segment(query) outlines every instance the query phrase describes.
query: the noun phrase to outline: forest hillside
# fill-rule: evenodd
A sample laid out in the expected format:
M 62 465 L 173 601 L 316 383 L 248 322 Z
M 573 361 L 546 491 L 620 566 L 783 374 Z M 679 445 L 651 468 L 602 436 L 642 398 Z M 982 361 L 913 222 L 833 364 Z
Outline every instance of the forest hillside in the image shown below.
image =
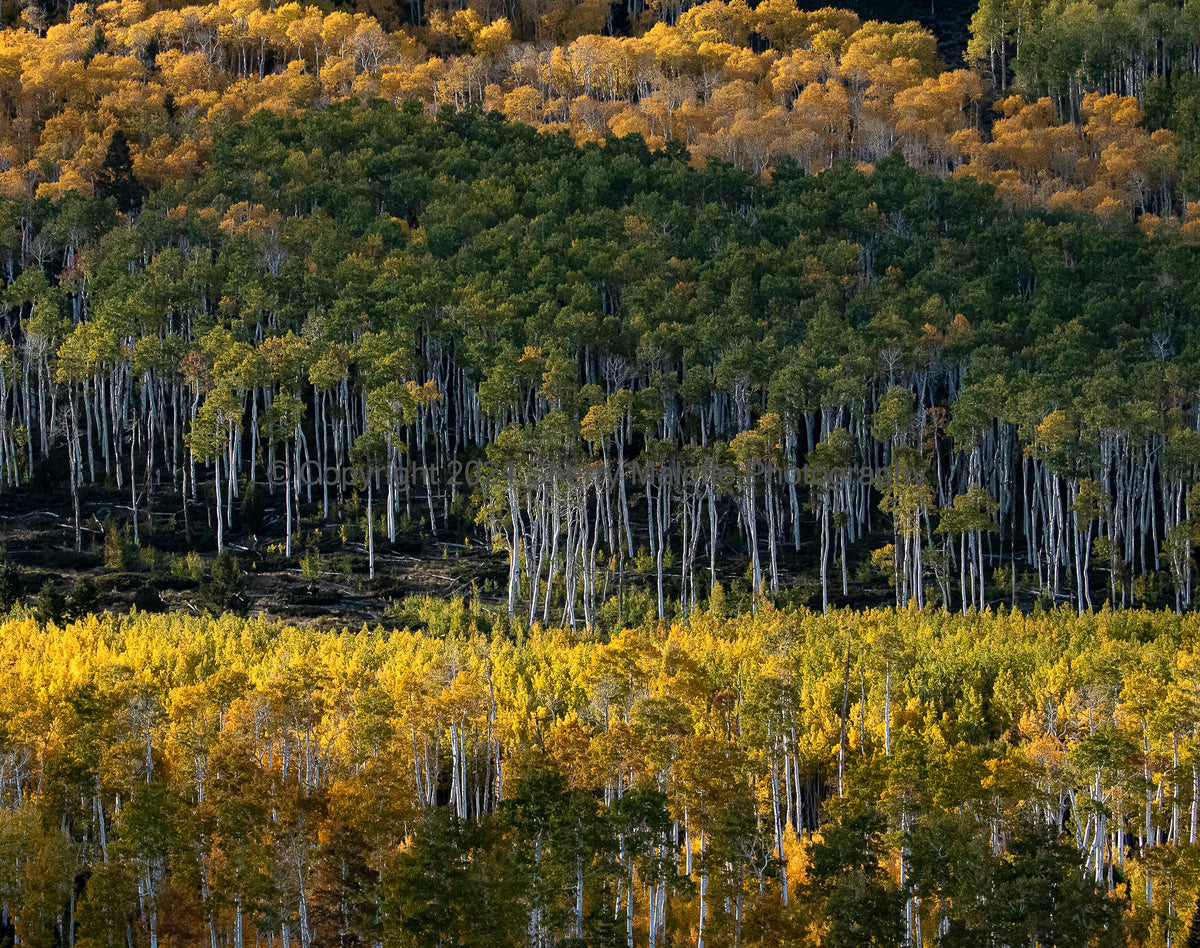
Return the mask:
M 244 569 L 306 568 L 312 580 L 335 550 L 357 558 L 342 572 L 373 582 L 378 556 L 494 552 L 474 577 L 482 592 L 532 621 L 595 625 L 609 601 L 624 618 L 628 575 L 635 616 L 690 611 L 715 583 L 825 604 L 858 588 L 901 604 L 1069 601 L 1079 608 L 1147 601 L 1188 608 L 1192 595 L 1196 466 L 1200 461 L 1195 220 L 1015 208 L 972 176 L 929 176 L 892 153 L 870 170 L 843 161 L 815 176 L 784 155 L 766 179 L 713 157 L 698 164 L 678 141 L 654 152 L 639 135 L 587 145 L 490 114 L 373 100 L 286 115 L 264 108 L 218 135 L 204 170 L 149 190 L 126 141 L 114 134 L 101 188 L 3 201 L 9 282 L 0 305 L 0 474 L 15 529 L 45 512 L 81 565 L 118 571 L 140 562 L 159 581 L 198 575 L 166 554 L 240 552 Z

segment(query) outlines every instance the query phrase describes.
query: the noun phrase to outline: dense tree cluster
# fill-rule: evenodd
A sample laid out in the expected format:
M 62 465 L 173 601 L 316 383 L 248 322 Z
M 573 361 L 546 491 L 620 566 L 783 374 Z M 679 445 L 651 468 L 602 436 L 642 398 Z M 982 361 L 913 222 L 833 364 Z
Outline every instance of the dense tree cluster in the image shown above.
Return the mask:
M 915 23 L 864 22 L 854 13 L 829 8 L 804 13 L 790 0 L 768 0 L 751 9 L 743 0 L 658 3 L 631 36 L 606 31 L 608 4 L 550 2 L 503 10 L 488 4 L 417 12 L 414 26 L 388 33 L 368 12 L 323 12 L 294 2 L 264 9 L 254 0 L 233 0 L 150 13 L 142 2 L 74 5 L 67 20 L 46 26 L 32 4 L 24 10 L 30 28 L 0 30 L 0 191 L 13 196 L 112 193 L 112 142 L 117 131 L 127 140 L 129 180 L 145 190 L 200 175 L 219 134 L 261 108 L 288 115 L 346 100 L 420 101 L 434 114 L 442 107 L 494 109 L 549 132 L 567 130 L 580 144 L 640 132 L 652 146 L 683 142 L 697 160 L 714 156 L 759 174 L 786 156 L 813 172 L 845 159 L 873 165 L 898 149 L 910 163 L 939 175 L 972 175 L 999 185 L 1006 201 L 1064 205 L 1115 214 L 1185 215 L 1196 180 L 1181 187 L 1178 133 L 1187 138 L 1191 106 L 1177 103 L 1167 79 L 1193 77 L 1200 62 L 1200 24 L 1192 3 L 1177 12 L 1174 5 L 1138 34 L 1136 80 L 1116 82 L 1093 61 L 1092 23 L 1075 3 L 1070 18 L 1034 2 L 1021 16 L 979 13 L 971 52 L 980 70 L 943 70 L 933 35 Z M 1021 94 L 1006 92 L 995 102 L 994 84 L 1005 86 L 1011 45 Z M 1036 50 L 1067 58 L 1078 47 L 1086 62 L 1045 65 Z M 1075 42 L 1058 41 L 1056 30 L 1066 21 L 1079 26 Z M 1141 102 L 1150 89 L 1155 120 L 1144 126 Z M 1190 174 L 1194 161 L 1190 142 L 1185 140 L 1183 170 Z M 1135 4 L 1144 20 L 1164 5 Z
M 1200 6 L 1193 2 L 1159 3 L 1130 0 L 1096 3 L 1089 0 L 1067 3 L 1062 0 L 982 0 L 973 18 L 967 57 L 998 89 L 1017 88 L 1028 98 L 1045 95 L 1057 118 L 1079 120 L 1086 114 L 1088 93 L 1134 97 L 1148 109 L 1148 128 L 1172 130 L 1176 135 L 1171 145 L 1178 148 L 1179 181 L 1185 193 L 1195 194 L 1200 186 L 1200 104 L 1200 47 L 1196 42 L 1196 27 L 1200 19 Z
M 197 503 L 220 548 L 229 529 L 291 549 L 303 512 L 350 525 L 352 506 L 368 547 L 421 518 L 430 532 L 482 530 L 508 559 L 508 609 L 547 622 L 592 624 L 633 563 L 650 576 L 658 615 L 693 608 L 717 579 L 719 561 L 742 559 L 750 590 L 780 591 L 790 556 L 818 565 L 825 594 L 847 593 L 852 564 L 890 579 L 898 603 L 938 601 L 962 609 L 988 601 L 988 576 L 1003 571 L 992 597 L 1031 587 L 1080 607 L 1145 599 L 1168 580 L 1180 607 L 1190 605 L 1199 452 L 1195 225 L 1159 219 L 1146 226 L 1009 211 L 974 181 L 927 178 L 892 157 L 868 175 L 843 164 L 817 177 L 788 162 L 766 184 L 719 161 L 696 170 L 679 148 L 652 153 L 638 138 L 589 147 L 471 112 L 428 120 L 420 108 L 349 104 L 290 120 L 264 112 L 219 139 L 206 174 L 148 197 L 135 225 L 114 215 L 115 198 L 62 197 L 4 204 L 6 261 L 0 401 L 0 468 L 5 484 L 56 483 L 73 497 L 80 543 L 79 485 L 107 482 L 127 496 L 135 540 L 161 508 L 192 531 Z M 246 493 L 268 491 L 279 518 L 262 526 L 243 515 Z
M 1181 944 L 1200 882 L 1195 855 L 1200 818 L 1200 661 L 1195 618 L 1142 611 L 954 616 L 944 612 L 786 613 L 767 607 L 737 619 L 703 611 L 686 625 L 646 624 L 603 641 L 535 628 L 515 639 L 500 633 L 474 605 L 422 602 L 414 608 L 426 631 L 320 633 L 231 618 L 95 617 L 64 627 L 12 616 L 0 628 L 0 706 L 5 724 L 0 749 L 0 922 L 24 944 L 168 944 L 570 945 L 1143 945 Z
M 1083 92 L 1093 90 L 1143 98 L 1156 81 L 1197 72 L 1196 31 L 1200 9 L 1194 2 L 1152 3 L 1141 0 L 1118 0 L 1111 2 L 1048 0 L 982 0 L 973 18 L 968 57 L 985 68 L 998 86 L 1005 87 L 1013 77 L 1018 85 L 1051 95 L 1065 115 L 1077 114 Z

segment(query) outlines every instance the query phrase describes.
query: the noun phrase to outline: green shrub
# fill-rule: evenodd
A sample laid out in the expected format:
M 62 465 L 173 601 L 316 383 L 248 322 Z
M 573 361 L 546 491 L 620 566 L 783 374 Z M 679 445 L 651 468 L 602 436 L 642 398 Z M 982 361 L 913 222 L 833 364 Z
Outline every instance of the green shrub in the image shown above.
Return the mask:
M 319 551 L 314 547 L 310 547 L 300 561 L 301 574 L 307 580 L 311 582 L 320 579 L 324 568 L 323 560 Z
M 196 551 L 189 551 L 184 557 L 172 557 L 170 568 L 171 574 L 178 579 L 189 580 L 193 582 L 203 582 L 205 575 L 205 571 L 203 559 Z
M 139 547 L 133 540 L 128 526 L 120 526 L 111 518 L 105 522 L 105 532 L 103 558 L 104 568 L 109 571 L 118 572 L 136 568 L 139 561 Z

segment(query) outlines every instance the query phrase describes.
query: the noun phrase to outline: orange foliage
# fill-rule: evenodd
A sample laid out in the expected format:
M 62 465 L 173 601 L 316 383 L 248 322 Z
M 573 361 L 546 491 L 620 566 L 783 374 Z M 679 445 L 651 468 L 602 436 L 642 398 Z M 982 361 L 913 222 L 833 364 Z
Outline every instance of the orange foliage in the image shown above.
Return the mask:
M 68 22 L 51 26 L 42 37 L 27 29 L 0 30 L 0 193 L 54 195 L 74 188 L 88 194 L 113 129 L 120 126 L 130 143 L 135 175 L 151 189 L 199 172 L 215 130 L 264 108 L 289 113 L 348 98 L 422 101 L 428 108 L 496 108 L 513 120 L 571 133 L 579 143 L 637 132 L 655 147 L 676 139 L 685 142 L 699 160 L 711 154 L 761 174 L 786 154 L 814 173 L 843 158 L 869 167 L 898 148 L 911 164 L 939 174 L 971 175 L 991 183 L 1008 203 L 1086 208 L 1105 215 L 1139 213 L 1150 196 L 1170 193 L 1177 174 L 1177 145 L 1170 131 L 1146 132 L 1135 100 L 1091 93 L 1082 100 L 1080 125 L 1061 122 L 1052 101 L 1011 96 L 995 105 L 1002 115 L 987 135 L 979 127 L 985 92 L 977 72 L 939 71 L 934 36 L 916 24 L 863 23 L 852 13 L 829 8 L 805 13 L 788 0 L 765 0 L 752 10 L 745 0 L 709 0 L 666 17 L 637 38 L 599 36 L 607 7 L 588 0 L 564 0 L 539 7 L 540 28 L 563 44 L 552 48 L 515 45 L 512 23 L 478 3 L 455 12 L 431 7 L 431 26 L 421 35 L 448 55 L 427 57 L 412 34 L 386 32 L 374 18 L 290 2 L 268 10 L 257 0 L 234 0 L 148 12 L 141 0 L 110 0 L 93 8 L 76 3 Z M 752 31 L 771 45 L 760 54 L 747 45 Z

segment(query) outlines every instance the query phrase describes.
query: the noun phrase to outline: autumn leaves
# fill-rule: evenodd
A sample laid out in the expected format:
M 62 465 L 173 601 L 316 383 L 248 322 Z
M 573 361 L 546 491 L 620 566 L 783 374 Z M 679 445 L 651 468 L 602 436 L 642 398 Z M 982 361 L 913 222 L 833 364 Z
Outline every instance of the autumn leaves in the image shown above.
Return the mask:
M 892 945 L 943 928 L 1003 944 L 1122 945 L 1127 926 L 1156 948 L 1183 931 L 1200 879 L 1191 856 L 1200 831 L 1200 679 L 1194 618 L 1143 612 L 950 615 L 942 611 L 782 612 L 765 605 L 754 617 L 699 610 L 687 625 L 650 622 L 601 640 L 536 626 L 500 632 L 474 604 L 424 601 L 414 608 L 427 631 L 317 632 L 228 617 L 87 617 L 64 627 L 14 615 L 1 625 L 0 894 L 24 944 L 49 944 L 69 930 L 102 944 L 128 936 L 191 945 L 280 938 L 306 947 L 329 943 L 341 932 L 401 945 L 431 945 L 450 932 L 461 945 L 504 944 L 647 944 Z
M 1173 132 L 1144 130 L 1140 102 L 1077 82 L 1070 110 L 1038 94 L 1036 77 L 1022 84 L 1029 97 L 1007 94 L 994 104 L 1001 116 L 992 122 L 993 84 L 1003 87 L 1007 68 L 994 65 L 999 50 L 1020 50 L 1008 20 L 996 39 L 982 31 L 971 49 L 977 65 L 994 73 L 941 69 L 933 35 L 915 24 L 862 23 L 854 13 L 829 9 L 805 13 L 784 0 L 757 5 L 713 0 L 683 10 L 653 5 L 637 35 L 610 35 L 603 10 L 584 3 L 522 7 L 517 19 L 474 6 L 451 14 L 432 6 L 409 28 L 388 33 L 368 13 L 330 13 L 291 2 L 265 11 L 247 0 L 145 14 L 140 3 L 77 6 L 68 21 L 42 30 L 10 29 L 0 34 L 0 189 L 10 197 L 103 192 L 106 157 L 118 128 L 129 141 L 130 188 L 156 189 L 200 174 L 219 131 L 263 108 L 288 114 L 346 99 L 417 100 L 430 109 L 483 107 L 549 131 L 567 131 L 579 143 L 639 133 L 654 147 L 679 141 L 696 157 L 714 156 L 760 175 L 786 155 L 813 173 L 842 158 L 870 166 L 898 149 L 911 164 L 938 174 L 969 174 L 996 185 L 1009 203 L 1087 208 L 1102 213 L 1174 213 L 1177 164 Z M 1032 4 L 1020 36 L 1032 35 Z

